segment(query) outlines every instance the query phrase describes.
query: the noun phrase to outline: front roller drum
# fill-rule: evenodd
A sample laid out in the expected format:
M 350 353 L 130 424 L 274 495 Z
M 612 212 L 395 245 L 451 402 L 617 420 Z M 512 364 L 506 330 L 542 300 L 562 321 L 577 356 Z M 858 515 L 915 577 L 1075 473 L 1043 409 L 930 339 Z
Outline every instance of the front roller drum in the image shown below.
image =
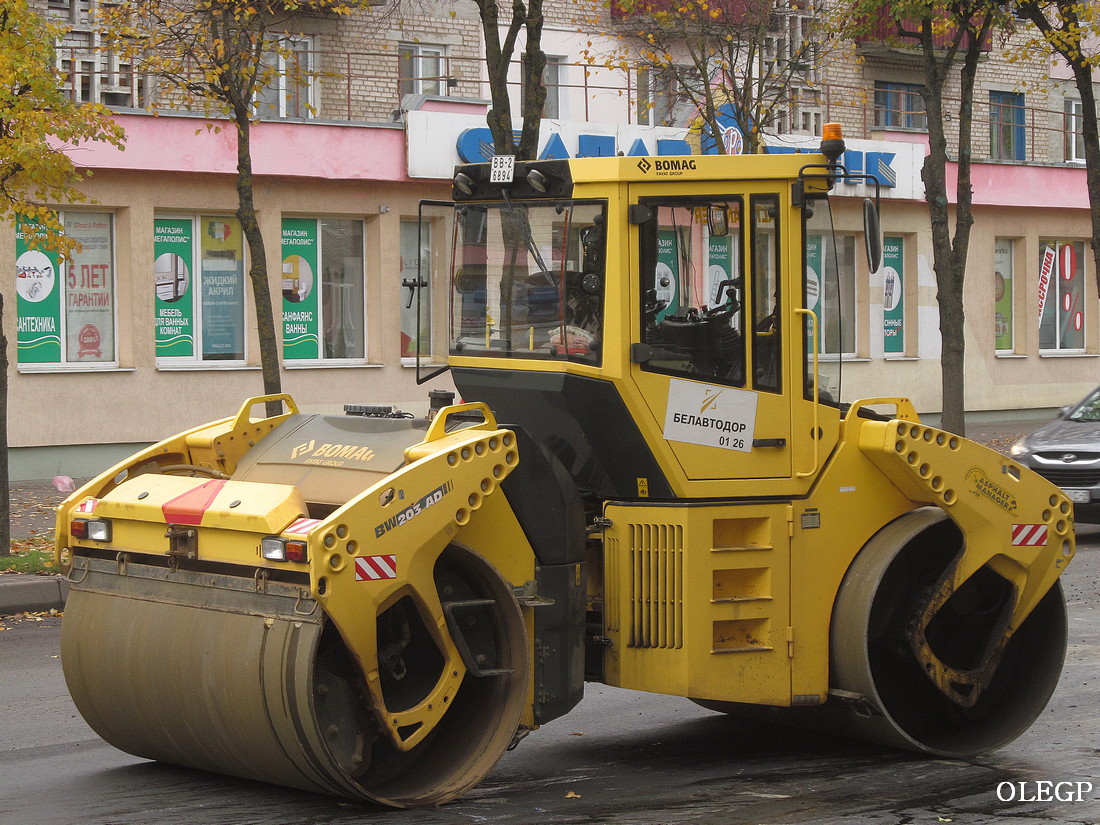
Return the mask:
M 429 734 L 411 750 L 398 752 L 378 727 L 386 708 L 373 708 L 360 669 L 333 624 L 305 591 L 288 585 L 198 573 L 77 558 L 62 630 L 62 658 L 66 681 L 78 709 L 95 732 L 115 747 L 140 757 L 327 794 L 375 801 L 400 807 L 439 804 L 457 796 L 484 778 L 514 737 L 528 695 L 528 643 L 520 610 L 510 587 L 489 563 L 471 551 L 450 547 L 439 557 L 435 578 L 441 589 L 462 594 L 471 638 L 462 640 L 493 666 L 466 675 L 448 711 Z M 391 609 L 378 616 L 378 632 L 390 661 L 383 665 L 388 703 L 414 702 L 440 675 L 433 672 L 433 657 L 416 621 Z
M 853 712 L 843 723 L 854 735 L 895 746 L 948 757 L 965 758 L 1007 745 L 1025 731 L 1046 707 L 1061 674 L 1067 642 L 1066 610 L 1061 585 L 1058 581 L 1006 643 L 990 677 L 978 688 L 968 684 L 938 685 L 914 650 L 914 631 L 941 577 L 962 550 L 962 534 L 944 512 L 930 508 L 906 516 L 882 530 L 857 557 L 846 577 L 835 604 L 831 636 L 832 700 Z M 927 643 L 937 658 L 963 672 L 986 659 L 1002 640 L 1004 616 L 1013 596 L 1011 585 L 991 570 L 981 569 L 942 605 L 928 626 Z

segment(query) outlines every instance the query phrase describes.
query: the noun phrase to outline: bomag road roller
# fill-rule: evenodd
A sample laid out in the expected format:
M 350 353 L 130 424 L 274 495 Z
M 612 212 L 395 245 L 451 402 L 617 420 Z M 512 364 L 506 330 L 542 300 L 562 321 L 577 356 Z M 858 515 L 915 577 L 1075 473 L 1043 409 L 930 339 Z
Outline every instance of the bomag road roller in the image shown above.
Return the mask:
M 58 561 L 72 585 L 61 632 L 64 675 L 80 713 L 105 741 L 136 756 L 393 806 L 431 805 L 454 799 L 483 778 L 506 749 L 579 703 L 585 680 L 688 698 L 715 710 L 823 728 L 929 754 L 965 757 L 1010 743 L 1041 714 L 1061 673 L 1068 627 L 1059 576 L 1074 554 L 1072 505 L 1061 491 L 1008 457 L 922 422 L 906 398 L 842 399 L 840 354 L 854 350 L 845 286 L 865 251 L 873 270 L 881 252 L 875 199 L 864 201 L 863 224 L 835 231 L 829 193 L 844 178 L 842 138 L 830 136 L 816 153 L 750 156 L 618 157 L 463 165 L 455 171 L 450 216 L 448 325 L 438 334 L 460 402 L 439 389 L 424 419 L 381 405 L 348 405 L 345 415 L 307 415 L 286 395 L 247 400 L 238 414 L 161 441 L 82 487 L 58 510 Z

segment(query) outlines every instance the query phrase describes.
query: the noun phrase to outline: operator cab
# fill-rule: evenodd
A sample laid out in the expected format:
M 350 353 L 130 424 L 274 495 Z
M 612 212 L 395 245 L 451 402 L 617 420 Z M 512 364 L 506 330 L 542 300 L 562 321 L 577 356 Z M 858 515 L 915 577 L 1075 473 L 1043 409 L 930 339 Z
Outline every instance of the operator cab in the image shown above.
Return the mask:
M 826 155 L 709 156 L 669 159 L 625 157 L 513 163 L 509 179 L 496 179 L 489 163 L 459 166 L 454 179 L 455 214 L 449 359 L 456 385 L 464 396 L 486 399 L 502 422 L 523 421 L 539 443 L 558 457 L 581 487 L 614 498 L 712 496 L 708 481 L 789 478 L 798 485 L 815 475 L 840 426 L 840 353 L 850 350 L 839 291 L 839 271 L 855 266 L 854 237 L 835 236 L 827 193 L 843 169 L 835 164 L 844 142 L 825 140 Z

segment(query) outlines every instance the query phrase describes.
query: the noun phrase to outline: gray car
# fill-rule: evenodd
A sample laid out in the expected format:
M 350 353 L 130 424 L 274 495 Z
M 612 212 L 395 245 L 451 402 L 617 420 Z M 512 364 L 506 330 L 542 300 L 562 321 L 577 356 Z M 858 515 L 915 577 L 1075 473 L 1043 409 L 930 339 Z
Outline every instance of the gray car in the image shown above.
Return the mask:
M 1019 440 L 1010 450 L 1012 456 L 1062 488 L 1074 503 L 1075 519 L 1081 522 L 1100 523 L 1100 386 L 1078 404 L 1062 409 L 1058 418 Z

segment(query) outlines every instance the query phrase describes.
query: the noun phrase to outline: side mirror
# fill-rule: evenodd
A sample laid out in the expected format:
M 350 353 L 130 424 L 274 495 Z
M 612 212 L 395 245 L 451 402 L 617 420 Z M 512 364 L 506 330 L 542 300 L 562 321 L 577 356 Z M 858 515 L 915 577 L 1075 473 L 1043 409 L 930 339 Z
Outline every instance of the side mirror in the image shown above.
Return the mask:
M 708 208 L 708 213 L 707 217 L 709 234 L 713 237 L 723 237 L 729 234 L 728 209 L 723 206 L 712 206 Z
M 864 234 L 869 271 L 873 273 L 880 269 L 882 262 L 882 243 L 879 212 L 876 203 L 870 198 L 865 198 L 863 203 L 864 219 Z

